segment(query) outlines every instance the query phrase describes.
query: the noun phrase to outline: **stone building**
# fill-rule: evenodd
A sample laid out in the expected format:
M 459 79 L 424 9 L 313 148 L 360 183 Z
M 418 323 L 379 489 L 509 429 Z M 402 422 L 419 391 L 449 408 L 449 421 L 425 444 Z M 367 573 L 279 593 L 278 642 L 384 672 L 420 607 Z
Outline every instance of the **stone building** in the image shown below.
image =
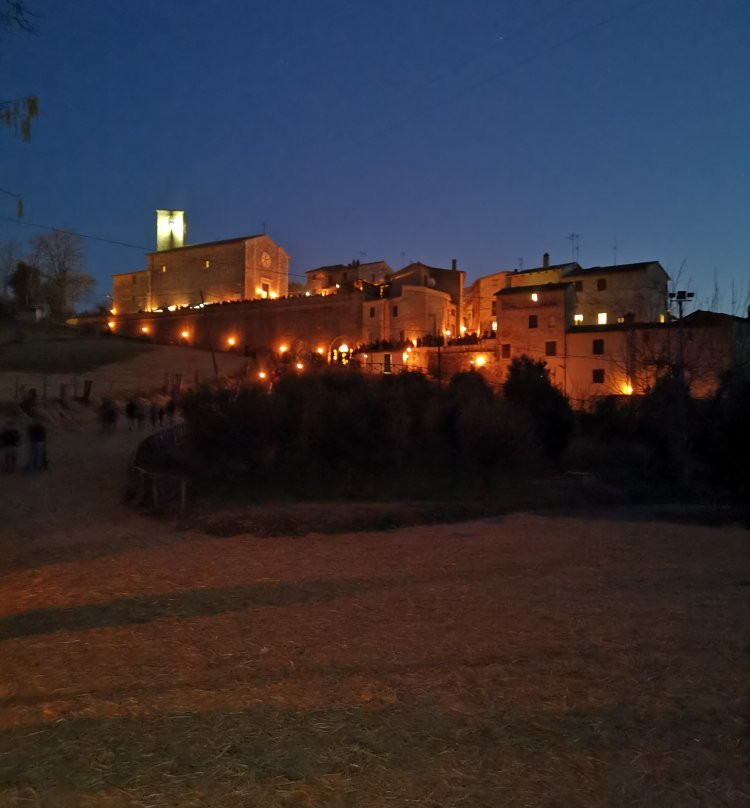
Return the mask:
M 268 236 L 264 234 L 160 250 L 147 254 L 147 269 L 114 276 L 113 307 L 116 313 L 129 314 L 163 309 L 169 310 L 211 302 L 233 301 L 284 297 L 288 290 L 288 254 Z

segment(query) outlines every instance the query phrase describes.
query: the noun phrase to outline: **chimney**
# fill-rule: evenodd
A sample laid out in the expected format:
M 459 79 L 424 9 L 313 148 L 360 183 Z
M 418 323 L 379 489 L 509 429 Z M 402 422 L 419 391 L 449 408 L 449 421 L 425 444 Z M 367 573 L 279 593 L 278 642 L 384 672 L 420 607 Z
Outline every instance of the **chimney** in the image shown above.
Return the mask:
M 452 271 L 456 271 L 457 269 L 457 259 L 453 258 L 455 259 L 451 259 L 451 269 Z
M 544 269 L 549 267 L 549 259 L 550 257 L 548 252 L 545 252 L 543 256 L 543 265 Z

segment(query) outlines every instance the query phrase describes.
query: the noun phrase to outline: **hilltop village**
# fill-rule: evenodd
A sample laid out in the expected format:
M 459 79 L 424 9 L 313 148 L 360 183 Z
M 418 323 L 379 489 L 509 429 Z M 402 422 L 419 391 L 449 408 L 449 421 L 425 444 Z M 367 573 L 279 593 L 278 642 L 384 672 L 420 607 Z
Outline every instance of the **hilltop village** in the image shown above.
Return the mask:
M 524 355 L 545 361 L 553 382 L 579 407 L 601 396 L 643 394 L 668 367 L 681 366 L 696 397 L 713 393 L 727 371 L 750 360 L 750 324 L 747 319 L 703 311 L 675 318 L 669 303 L 682 303 L 668 292 L 669 276 L 658 261 L 584 268 L 576 262 L 554 263 L 546 252 L 538 268 L 499 271 L 465 284 L 466 273 L 452 260 L 449 267 L 433 267 L 416 261 L 396 270 L 383 261 L 336 264 L 307 270 L 305 284 L 289 284 L 289 255 L 265 233 L 187 246 L 184 213 L 177 211 L 157 211 L 157 250 L 147 255 L 146 269 L 114 276 L 112 314 L 107 326 L 113 333 L 157 341 L 244 352 L 261 366 L 284 355 L 302 368 L 309 359 L 356 365 L 369 372 L 423 371 L 439 379 L 462 370 L 476 369 L 491 382 L 502 382 L 512 359 Z

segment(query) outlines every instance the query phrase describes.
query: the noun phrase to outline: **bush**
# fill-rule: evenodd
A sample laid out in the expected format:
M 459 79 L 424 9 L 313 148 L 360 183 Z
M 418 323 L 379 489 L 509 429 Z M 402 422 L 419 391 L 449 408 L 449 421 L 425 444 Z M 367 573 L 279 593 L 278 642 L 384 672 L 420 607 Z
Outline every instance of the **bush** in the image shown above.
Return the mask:
M 558 458 L 566 447 L 573 433 L 574 421 L 573 412 L 567 399 L 562 392 L 551 383 L 546 363 L 542 360 L 535 361 L 525 355 L 512 360 L 508 373 L 508 377 L 503 386 L 503 394 L 506 400 L 524 410 L 530 417 L 534 432 L 540 447 L 544 454 L 551 458 Z

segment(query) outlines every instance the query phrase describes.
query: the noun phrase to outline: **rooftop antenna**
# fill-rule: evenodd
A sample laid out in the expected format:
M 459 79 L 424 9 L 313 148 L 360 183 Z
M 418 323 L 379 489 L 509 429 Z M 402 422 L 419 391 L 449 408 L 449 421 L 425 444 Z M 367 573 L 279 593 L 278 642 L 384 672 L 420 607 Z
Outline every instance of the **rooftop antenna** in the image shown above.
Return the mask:
M 523 257 L 519 257 L 518 260 L 518 264 L 520 272 L 521 271 L 523 271 L 524 264 L 524 260 Z
M 615 266 L 617 266 L 617 253 L 618 249 L 617 238 L 615 235 L 615 237 L 612 249 L 613 249 L 614 265 Z
M 571 248 L 572 260 L 577 262 L 579 255 L 579 243 L 580 235 L 576 233 L 572 233 L 565 238 L 571 241 Z
M 262 231 L 265 236 L 267 232 L 267 224 L 264 220 L 262 223 Z

